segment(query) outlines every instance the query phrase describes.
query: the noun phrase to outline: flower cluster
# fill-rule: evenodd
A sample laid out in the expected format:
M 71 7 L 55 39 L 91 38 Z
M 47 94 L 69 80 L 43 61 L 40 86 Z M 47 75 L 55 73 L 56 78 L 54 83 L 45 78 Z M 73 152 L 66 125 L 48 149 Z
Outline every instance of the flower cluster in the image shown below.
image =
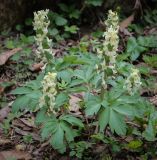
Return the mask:
M 49 10 L 47 8 L 45 11 L 43 10 L 35 12 L 34 13 L 34 23 L 33 21 L 34 30 L 36 31 L 36 35 L 35 39 L 36 41 L 37 47 L 36 51 L 38 58 L 43 59 L 41 60 L 45 61 L 45 57 L 44 54 L 45 52 L 50 53 L 52 52 L 51 45 L 52 47 L 52 40 L 47 37 L 48 31 L 48 27 L 50 23 L 50 22 L 47 15 L 48 15 Z
M 137 69 L 132 68 L 131 70 L 131 74 L 130 75 L 126 80 L 124 86 L 125 90 L 126 88 L 128 92 L 131 96 L 132 95 L 137 92 L 141 85 L 142 84 L 141 81 L 139 73 L 139 70 Z
M 103 37 L 105 37 L 102 43 L 103 44 L 98 44 L 96 50 L 100 59 L 102 60 L 101 64 L 102 72 L 102 84 L 103 88 L 107 88 L 104 77 L 105 77 L 105 75 L 104 71 L 108 68 L 112 69 L 112 72 L 115 73 L 116 73 L 116 69 L 115 68 L 117 52 L 118 48 L 119 40 L 118 34 L 119 28 L 119 24 L 118 26 L 119 21 L 118 16 L 116 12 L 112 12 L 110 9 L 109 12 L 107 20 L 105 22 L 106 28 L 106 32 L 104 32 Z
M 104 58 L 105 55 L 110 58 L 109 59 L 108 67 L 114 70 L 115 66 L 117 53 L 119 40 L 118 33 L 119 27 L 118 23 L 119 21 L 118 16 L 116 12 L 112 12 L 110 9 L 107 20 L 105 22 L 106 27 L 106 31 L 103 36 L 105 37 L 105 40 L 103 42 L 102 48 L 99 48 L 97 49 L 98 55 L 100 58 Z M 103 64 L 104 62 L 103 66 L 107 64 L 104 63 L 106 63 L 105 58 L 103 61 Z
M 55 101 L 55 97 L 57 93 L 56 86 L 56 78 L 57 74 L 55 73 L 51 73 L 49 72 L 44 78 L 42 82 L 43 90 L 42 89 L 43 95 L 40 99 L 40 104 L 39 102 L 40 107 L 46 106 L 50 107 L 47 109 L 52 112 L 53 110 L 54 112 Z
M 119 28 L 118 21 L 118 17 L 116 12 L 112 12 L 110 9 L 108 16 L 108 18 L 105 22 L 106 26 L 106 32 L 104 34 L 105 40 L 103 44 L 105 55 L 109 57 L 109 65 L 110 67 L 114 67 L 115 63 L 116 63 L 116 59 L 118 46 L 119 41 L 118 32 Z

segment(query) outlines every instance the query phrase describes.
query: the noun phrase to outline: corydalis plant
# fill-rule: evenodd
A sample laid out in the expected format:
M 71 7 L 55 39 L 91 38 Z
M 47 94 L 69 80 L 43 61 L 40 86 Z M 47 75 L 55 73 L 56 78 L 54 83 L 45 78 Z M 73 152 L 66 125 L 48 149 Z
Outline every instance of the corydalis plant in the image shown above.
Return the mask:
M 48 73 L 44 78 L 42 82 L 42 96 L 39 101 L 39 105 L 41 109 L 43 107 L 47 108 L 48 113 L 53 112 L 54 114 L 55 101 L 56 93 L 57 95 L 56 85 L 57 81 L 56 83 L 56 75 L 57 75 L 56 73 L 52 73 L 48 72 Z
M 131 72 L 129 76 L 127 78 L 124 85 L 124 89 L 126 89 L 130 95 L 132 95 L 138 91 L 142 83 L 141 80 L 139 72 L 139 70 L 132 68 L 131 67 Z
M 102 47 L 97 49 L 98 54 L 103 60 L 102 67 L 106 66 L 112 69 L 116 68 L 115 67 L 116 60 L 118 47 L 119 40 L 118 33 L 119 27 L 118 22 L 119 24 L 119 19 L 117 13 L 110 10 L 109 11 L 109 12 L 107 20 L 105 22 L 106 28 L 106 32 L 104 32 L 103 36 L 104 38 L 103 42 Z M 108 63 L 106 59 L 110 59 L 108 61 Z M 105 57 L 107 56 L 108 58 Z
M 35 12 L 34 13 L 34 21 L 33 23 L 34 29 L 36 33 L 35 39 L 37 46 L 36 53 L 39 59 L 43 61 L 44 62 L 46 61 L 46 57 L 45 55 L 46 53 L 51 54 L 52 52 L 52 40 L 48 38 L 48 27 L 50 23 L 49 19 L 48 18 L 48 14 L 49 10 L 47 8 L 45 11 L 43 10 Z
M 42 74 L 46 74 L 38 82 L 36 81 L 30 83 L 20 89 L 15 89 L 14 94 L 20 95 L 13 104 L 13 108 L 17 110 L 19 109 L 23 109 L 28 105 L 27 109 L 39 111 L 35 121 L 43 125 L 41 129 L 43 139 L 49 139 L 54 149 L 56 149 L 62 153 L 66 151 L 66 146 L 75 141 L 79 140 L 83 141 L 87 139 L 90 141 L 91 135 L 100 132 L 107 136 L 115 136 L 114 132 L 118 135 L 126 135 L 129 125 L 125 121 L 132 121 L 136 123 L 138 119 L 142 118 L 148 107 L 138 93 L 137 90 L 141 84 L 138 70 L 134 69 L 132 65 L 126 62 L 116 60 L 119 37 L 118 39 L 118 17 L 116 13 L 109 11 L 108 19 L 105 21 L 107 28 L 104 34 L 103 43 L 99 42 L 98 55 L 94 53 L 87 54 L 75 52 L 69 53 L 62 57 L 49 59 L 48 63 L 45 70 Z M 72 105 L 71 98 L 78 95 L 79 92 L 79 103 L 75 102 L 76 97 Z M 78 135 L 79 139 L 73 139 Z M 49 26 L 46 22 L 46 28 Z M 111 132 L 105 132 L 109 130 L 110 128 Z M 48 20 L 46 16 L 43 18 Z M 43 32 L 39 33 L 43 35 Z M 69 109 L 73 107 L 73 110 Z M 135 92 L 135 87 L 136 89 L 136 95 Z

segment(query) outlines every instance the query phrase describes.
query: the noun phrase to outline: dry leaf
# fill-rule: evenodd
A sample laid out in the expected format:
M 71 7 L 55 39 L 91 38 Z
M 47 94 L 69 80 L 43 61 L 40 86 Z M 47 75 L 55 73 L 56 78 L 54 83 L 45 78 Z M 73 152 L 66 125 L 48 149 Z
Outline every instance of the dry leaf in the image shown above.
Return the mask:
M 24 136 L 31 135 L 32 136 L 34 140 L 39 141 L 41 140 L 39 135 L 35 133 L 24 131 L 18 128 L 15 128 L 15 132 L 19 134 Z
M 22 144 L 17 144 L 15 147 L 17 151 L 24 151 L 26 149 L 26 145 Z
M 157 106 L 157 95 L 154 96 L 149 98 L 149 100 L 152 104 Z
M 80 108 L 78 103 L 82 100 L 81 99 L 73 95 L 71 95 L 70 98 L 69 102 L 70 106 L 69 110 L 73 112 L 79 112 L 79 108 Z
M 135 13 L 134 13 L 120 23 L 120 31 L 122 31 L 130 25 L 134 19 Z
M 0 146 L 5 145 L 11 144 L 11 141 L 9 139 L 5 139 L 2 137 L 0 137 Z
M 23 118 L 18 119 L 23 122 L 23 123 L 29 127 L 33 128 L 37 128 L 36 127 L 34 123 L 34 119 L 32 118 L 33 119 Z
M 0 87 L 0 95 L 3 93 L 5 88 L 1 86 Z
M 5 107 L 0 110 L 0 121 L 1 123 L 4 119 L 5 118 L 6 118 L 11 110 L 9 107 L 9 106 Z
M 3 52 L 5 53 L 0 54 L 0 65 L 4 65 L 11 56 L 18 52 L 22 50 L 22 48 L 17 48 L 13 49 L 9 51 Z
M 39 63 L 32 65 L 33 66 L 29 69 L 32 71 L 40 71 L 41 69 L 44 65 L 41 61 L 40 63 Z
M 32 158 L 30 154 L 25 152 L 15 150 L 11 150 L 9 151 L 4 151 L 0 152 L 0 160 L 5 160 L 9 159 L 14 158 L 17 160 L 31 160 Z

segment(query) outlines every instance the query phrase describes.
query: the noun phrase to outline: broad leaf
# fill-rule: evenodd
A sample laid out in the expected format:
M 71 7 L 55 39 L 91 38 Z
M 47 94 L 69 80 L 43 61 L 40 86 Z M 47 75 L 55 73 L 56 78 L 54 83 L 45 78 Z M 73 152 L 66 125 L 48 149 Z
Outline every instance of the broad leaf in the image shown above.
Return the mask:
M 16 112 L 20 110 L 21 109 L 23 109 L 28 106 L 29 103 L 31 99 L 30 98 L 30 97 L 25 96 L 21 96 L 17 98 L 12 105 L 12 108 L 13 112 Z
M 131 59 L 133 61 L 137 59 L 139 57 L 140 53 L 144 52 L 146 49 L 145 47 L 139 45 L 136 39 L 137 38 L 132 37 L 130 38 L 129 39 L 127 43 L 127 53 L 130 53 Z
M 71 115 L 64 115 L 66 116 L 62 116 L 61 119 L 71 124 L 72 125 L 80 127 L 84 127 L 84 126 L 81 120 Z
M 64 18 L 58 15 L 57 15 L 55 19 L 55 22 L 57 26 L 63 26 L 67 24 L 67 20 Z
M 57 108 L 67 103 L 68 101 L 68 95 L 65 93 L 61 93 L 57 95 L 56 99 L 55 104 Z
M 18 95 L 23 94 L 27 94 L 32 92 L 32 89 L 31 89 L 27 87 L 20 87 L 18 88 L 17 88 L 11 92 L 11 94 Z
M 54 133 L 50 140 L 50 142 L 54 149 L 57 149 L 60 153 L 64 153 L 66 149 L 66 147 L 64 143 L 64 131 L 61 127 L 60 124 L 58 124 L 56 132 Z
M 110 111 L 109 106 L 108 108 L 101 110 L 99 115 L 98 120 L 99 120 L 100 132 L 103 132 L 105 128 L 109 122 L 110 116 Z
M 74 141 L 75 134 L 74 134 L 73 130 L 66 122 L 62 121 L 61 122 L 60 124 L 62 128 L 65 132 L 65 136 L 68 142 Z
M 110 109 L 110 116 L 109 125 L 111 129 L 112 133 L 113 132 L 115 131 L 118 135 L 125 135 L 126 133 L 126 124 L 125 124 L 123 116 L 114 111 L 115 110 Z
M 132 108 L 135 107 L 127 104 L 123 104 L 125 105 L 116 105 L 112 106 L 113 110 L 114 110 L 119 113 L 125 115 L 130 116 L 134 116 L 134 113 Z
M 101 100 L 98 98 L 100 97 L 92 96 L 92 99 L 90 98 L 86 105 L 86 107 L 85 111 L 86 115 L 89 115 L 87 116 L 92 115 L 97 114 L 97 113 L 99 110 L 101 106 Z

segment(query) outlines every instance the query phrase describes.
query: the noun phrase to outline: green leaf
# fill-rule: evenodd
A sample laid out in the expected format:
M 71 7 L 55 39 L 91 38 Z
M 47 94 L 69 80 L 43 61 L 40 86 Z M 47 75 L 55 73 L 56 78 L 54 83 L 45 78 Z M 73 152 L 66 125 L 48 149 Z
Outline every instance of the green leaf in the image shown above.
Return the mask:
M 18 88 L 17 88 L 11 92 L 11 94 L 18 95 L 23 94 L 27 94 L 32 92 L 32 89 L 31 89 L 27 87 L 20 87 Z
M 132 37 L 128 39 L 127 46 L 127 53 L 130 53 L 131 59 L 133 61 L 135 60 L 139 57 L 140 53 L 141 53 L 145 51 L 146 51 L 147 48 L 144 47 L 139 45 L 136 39 L 137 38 Z
M 130 116 L 134 116 L 133 110 L 131 105 L 126 104 L 122 105 L 118 105 L 114 104 L 116 105 L 112 106 L 113 110 L 114 110 L 119 113 L 125 115 Z
M 87 101 L 85 112 L 87 116 L 97 114 L 97 113 L 99 110 L 101 106 L 101 99 L 100 101 L 99 97 L 92 96 L 94 97 L 91 99 L 89 99 L 88 103 Z
M 65 31 L 67 32 L 74 33 L 72 34 L 77 33 L 78 29 L 79 28 L 75 25 L 71 25 L 73 26 L 65 26 Z
M 115 110 L 110 109 L 110 116 L 109 125 L 111 129 L 112 133 L 113 132 L 115 131 L 118 135 L 125 135 L 126 133 L 126 124 L 125 124 L 123 116 L 114 111 Z
M 79 10 L 75 9 L 73 11 L 69 13 L 69 17 L 72 18 L 78 19 L 80 17 L 80 13 L 81 13 Z
M 60 124 L 62 128 L 65 132 L 65 136 L 68 142 L 74 141 L 75 134 L 74 133 L 72 129 L 66 122 L 62 121 L 61 122 Z
M 67 5 L 63 3 L 59 3 L 58 5 L 61 10 L 65 12 L 68 12 L 69 10 L 68 6 Z
M 63 120 L 64 120 L 72 125 L 77 126 L 83 128 L 84 126 L 81 120 L 71 115 L 66 115 L 60 118 Z
M 97 6 L 101 6 L 103 2 L 103 0 L 86 0 L 85 3 L 89 5 Z
M 33 91 L 30 93 L 25 96 L 32 98 L 30 99 L 38 99 L 42 96 L 42 92 L 40 90 L 36 90 L 34 91 Z
M 142 135 L 146 140 L 151 141 L 155 141 L 156 140 L 155 136 L 156 136 L 155 132 L 152 121 L 149 121 L 149 123 L 147 127 L 143 133 L 142 134 Z
M 57 26 L 63 26 L 67 24 L 67 20 L 64 18 L 58 15 L 57 15 L 55 19 L 55 22 Z
M 110 117 L 109 118 L 110 114 L 110 111 L 109 106 L 108 108 L 101 110 L 100 111 L 99 117 L 98 117 L 100 129 L 100 132 L 103 132 L 109 121 Z
M 25 87 L 29 87 L 33 89 L 34 90 L 39 90 L 37 89 L 41 88 L 41 80 L 33 80 L 31 81 L 27 83 L 26 83 Z
M 127 146 L 129 149 L 137 149 L 141 147 L 143 143 L 142 141 L 138 140 L 132 140 L 132 142 L 131 140 Z
M 80 86 L 76 87 L 76 86 L 72 88 L 69 88 L 66 90 L 72 93 L 76 93 L 85 92 L 87 91 L 87 87 L 83 86 Z M 80 82 L 80 84 L 81 84 L 81 83 Z M 71 86 L 70 85 L 70 87 L 71 87 Z
M 57 108 L 63 105 L 68 102 L 68 95 L 65 93 L 61 93 L 57 95 L 56 99 L 55 104 Z
M 57 130 L 58 125 L 58 121 L 54 118 L 51 119 L 46 121 L 46 123 L 44 123 L 44 124 L 41 131 L 42 131 L 41 134 L 42 138 L 45 139 L 49 138 L 49 136 L 52 136 Z
M 27 18 L 25 21 L 25 23 L 27 26 L 31 26 L 32 24 L 32 18 Z
M 6 48 L 11 49 L 15 48 L 15 45 L 13 41 L 11 40 L 7 40 L 5 43 Z
M 49 34 L 52 36 L 57 36 L 55 35 L 59 34 L 59 30 L 55 28 L 54 28 L 50 30 L 49 29 Z
M 66 147 L 64 143 L 64 131 L 61 127 L 60 124 L 59 124 L 56 131 L 53 135 L 50 140 L 50 142 L 54 149 L 57 149 L 60 153 L 64 153 L 66 151 Z
M 20 109 L 24 109 L 24 107 L 27 107 L 31 99 L 29 98 L 31 97 L 28 97 L 24 95 L 25 96 L 21 96 L 16 99 L 12 105 L 12 108 L 13 112 L 16 112 L 20 110 Z
M 71 79 L 73 75 L 73 71 L 71 70 L 67 70 L 69 69 L 65 70 L 64 70 L 57 73 L 57 77 L 62 80 L 63 80 L 68 83 L 72 82 L 71 81 Z
M 52 117 L 49 117 L 46 113 L 46 110 L 42 110 L 38 111 L 38 112 L 36 116 L 35 121 L 35 122 L 37 125 L 41 123 L 46 122 L 51 119 L 50 118 L 52 119 Z

